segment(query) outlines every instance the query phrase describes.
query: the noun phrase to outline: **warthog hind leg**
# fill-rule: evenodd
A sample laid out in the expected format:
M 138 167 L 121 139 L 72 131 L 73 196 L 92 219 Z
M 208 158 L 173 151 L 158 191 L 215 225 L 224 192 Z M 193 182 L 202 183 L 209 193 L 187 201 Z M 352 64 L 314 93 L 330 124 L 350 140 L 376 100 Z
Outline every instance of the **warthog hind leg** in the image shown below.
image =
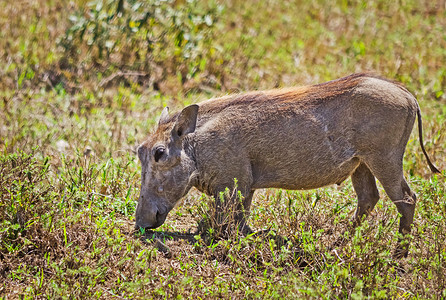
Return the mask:
M 354 226 L 359 225 L 363 216 L 366 216 L 372 211 L 379 199 L 379 193 L 376 184 L 375 178 L 368 167 L 363 163 L 361 163 L 351 176 L 353 186 L 355 191 L 357 195 L 358 203 L 357 209 L 354 216 L 353 221 Z
M 362 218 L 367 215 L 372 211 L 379 199 L 379 193 L 376 184 L 375 178 L 368 167 L 363 163 L 361 163 L 354 172 L 351 177 L 353 186 L 355 191 L 357 195 L 358 203 L 356 211 L 352 220 L 353 226 L 349 226 L 336 240 L 331 246 L 330 249 L 343 245 L 349 239 L 344 238 L 345 232 L 353 232 L 356 226 L 360 224 Z
M 403 235 L 399 242 L 394 254 L 395 258 L 407 257 L 409 244 L 407 240 L 403 236 L 410 233 L 413 222 L 416 199 L 416 195 L 412 192 L 405 179 L 403 173 L 402 160 L 397 163 L 392 163 L 392 161 L 382 161 L 369 163 L 370 168 L 375 176 L 381 183 L 386 193 L 396 206 L 398 211 L 401 215 L 399 227 L 399 233 Z

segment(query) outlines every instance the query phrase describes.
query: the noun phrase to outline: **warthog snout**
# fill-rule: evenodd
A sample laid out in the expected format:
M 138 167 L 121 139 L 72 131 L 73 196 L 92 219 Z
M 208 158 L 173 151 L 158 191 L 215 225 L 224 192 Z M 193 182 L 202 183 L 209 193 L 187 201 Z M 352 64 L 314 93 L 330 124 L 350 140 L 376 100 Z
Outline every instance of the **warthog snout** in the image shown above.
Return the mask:
M 142 228 L 146 228 L 151 229 L 161 226 L 164 222 L 168 214 L 169 210 L 161 205 L 157 205 L 155 201 L 148 201 L 140 198 L 137 205 L 136 214 L 136 221 L 135 225 L 136 229 Z

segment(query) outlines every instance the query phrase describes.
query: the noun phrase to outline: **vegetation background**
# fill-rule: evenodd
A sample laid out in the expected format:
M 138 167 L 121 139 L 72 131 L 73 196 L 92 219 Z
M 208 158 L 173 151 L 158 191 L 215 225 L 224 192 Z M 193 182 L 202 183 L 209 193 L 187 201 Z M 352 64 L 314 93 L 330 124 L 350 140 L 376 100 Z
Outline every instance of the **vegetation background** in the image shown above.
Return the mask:
M 427 151 L 440 169 L 446 170 L 446 5 L 444 0 L 401 0 L 397 1 L 321 0 L 302 1 L 94 0 L 1 0 L 0 5 L 0 295 L 2 299 L 27 298 L 314 298 L 446 298 L 446 185 L 443 177 L 430 174 L 414 131 L 405 155 L 404 168 L 411 186 L 419 196 L 409 257 L 398 262 L 392 259 L 391 253 L 397 239 L 397 211 L 381 188 L 381 199 L 374 212 L 350 237 L 345 245 L 330 251 L 329 246 L 345 229 L 357 203 L 349 179 L 341 186 L 309 191 L 264 190 L 256 193 L 250 224 L 255 230 L 270 229 L 286 239 L 282 244 L 276 239 L 257 236 L 206 239 L 194 233 L 201 218 L 208 217 L 208 197 L 193 192 L 171 213 L 163 226 L 151 232 L 134 233 L 134 213 L 139 191 L 139 164 L 134 153 L 135 148 L 153 127 L 163 106 L 168 105 L 174 110 L 190 103 L 216 96 L 242 91 L 318 83 L 360 71 L 372 71 L 401 82 L 418 98 L 423 115 L 424 135 Z

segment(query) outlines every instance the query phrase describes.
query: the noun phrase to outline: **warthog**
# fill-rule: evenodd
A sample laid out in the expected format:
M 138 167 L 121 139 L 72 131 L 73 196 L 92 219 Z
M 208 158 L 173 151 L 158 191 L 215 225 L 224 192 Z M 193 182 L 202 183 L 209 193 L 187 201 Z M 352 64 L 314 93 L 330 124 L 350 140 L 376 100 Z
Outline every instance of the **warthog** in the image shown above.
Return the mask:
M 227 188 L 234 188 L 234 178 L 238 181 L 237 188 L 241 193 L 243 210 L 249 212 L 254 190 L 261 188 L 280 188 L 293 190 L 312 189 L 342 182 L 350 176 L 358 199 L 358 204 L 353 221 L 357 224 L 362 216 L 369 213 L 373 209 L 379 198 L 375 177 L 379 180 L 401 215 L 399 231 L 403 235 L 410 232 L 413 221 L 416 196 L 409 187 L 403 175 L 403 155 L 417 115 L 421 148 L 432 171 L 439 172 L 431 162 L 423 146 L 420 108 L 414 96 L 400 84 L 369 74 L 354 74 L 347 77 L 312 86 L 252 92 L 213 99 L 185 107 L 181 112 L 169 116 L 167 107 L 163 110 L 157 128 L 137 150 L 142 166 L 142 182 L 140 196 L 136 211 L 136 228 L 155 228 L 163 224 L 168 213 L 183 196 L 193 187 L 218 199 L 219 194 Z M 407 255 L 407 246 L 399 246 L 399 255 Z M 237 216 L 243 227 L 247 213 Z

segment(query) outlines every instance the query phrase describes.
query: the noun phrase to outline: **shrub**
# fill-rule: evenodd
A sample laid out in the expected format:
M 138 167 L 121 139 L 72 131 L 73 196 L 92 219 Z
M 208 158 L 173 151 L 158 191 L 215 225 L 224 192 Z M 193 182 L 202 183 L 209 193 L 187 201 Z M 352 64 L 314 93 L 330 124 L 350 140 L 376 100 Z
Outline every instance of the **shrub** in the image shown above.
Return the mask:
M 87 3 L 85 10 L 81 8 L 74 14 L 70 16 L 71 26 L 60 39 L 59 43 L 64 49 L 66 54 L 62 61 L 62 68 L 79 68 L 84 69 L 97 68 L 106 75 L 112 74 L 112 77 L 103 79 L 102 84 L 123 76 L 115 76 L 109 71 L 122 75 L 131 74 L 155 83 L 169 76 L 179 77 L 182 83 L 192 78 L 205 69 L 208 58 L 216 52 L 216 48 L 212 46 L 214 24 L 217 20 L 221 10 L 219 6 L 204 7 L 196 0 L 180 1 L 164 0 L 150 0 L 146 1 L 134 0 L 95 0 Z

